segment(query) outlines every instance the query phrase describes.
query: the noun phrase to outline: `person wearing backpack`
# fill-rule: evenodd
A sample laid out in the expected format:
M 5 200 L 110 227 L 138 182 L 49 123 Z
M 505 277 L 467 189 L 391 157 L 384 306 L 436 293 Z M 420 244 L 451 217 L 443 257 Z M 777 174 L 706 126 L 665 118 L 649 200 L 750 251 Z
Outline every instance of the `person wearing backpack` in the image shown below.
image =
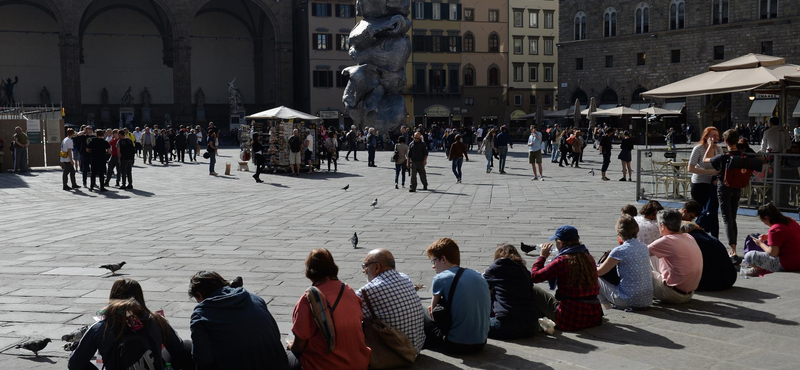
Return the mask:
M 264 300 L 242 287 L 232 288 L 230 283 L 217 273 L 212 271 L 200 271 L 191 277 L 190 282 L 189 295 L 198 302 L 191 315 L 190 327 L 192 340 L 192 357 L 199 370 L 210 369 L 232 369 L 236 370 L 253 369 L 288 370 L 288 360 L 282 344 L 279 329 Z
M 432 300 L 425 316 L 425 339 L 424 349 L 433 349 L 440 348 L 445 352 L 458 354 L 475 353 L 484 348 L 490 328 L 491 300 L 488 282 L 477 271 L 460 267 L 460 251 L 455 241 L 449 238 L 439 238 L 427 248 L 426 254 L 431 261 L 432 267 L 437 273 L 431 285 Z
M 301 156 L 302 142 L 299 136 L 299 130 L 294 128 L 293 133 L 288 142 L 290 151 L 289 161 L 291 173 L 293 175 L 299 176 L 299 172 L 301 160 Z
M 736 169 L 736 171 L 729 171 L 729 165 L 733 157 L 740 157 L 743 155 L 738 146 L 739 133 L 733 129 L 729 129 L 723 133 L 723 139 L 727 147 L 727 152 L 712 157 L 714 152 L 713 146 L 709 146 L 703 160 L 704 163 L 710 163 L 714 170 L 719 171 L 719 179 L 717 187 L 717 195 L 728 242 L 730 249 L 729 255 L 733 258 L 738 258 L 736 250 L 738 231 L 736 220 L 737 212 L 742 189 L 748 185 L 749 179 L 752 174 L 752 170 L 738 171 L 741 169 Z M 742 178 L 746 178 L 746 181 L 738 181 Z
M 195 369 L 187 348 L 188 342 L 184 342 L 165 319 L 147 309 L 140 284 L 134 279 L 119 279 L 112 285 L 108 305 L 97 313 L 102 319 L 90 327 L 82 337 L 77 347 L 70 355 L 68 362 L 68 370 L 97 370 L 92 361 L 95 352 L 100 352 L 105 370 L 126 370 L 138 365 L 147 364 L 147 369 L 164 370 L 164 360 L 168 360 L 174 369 Z

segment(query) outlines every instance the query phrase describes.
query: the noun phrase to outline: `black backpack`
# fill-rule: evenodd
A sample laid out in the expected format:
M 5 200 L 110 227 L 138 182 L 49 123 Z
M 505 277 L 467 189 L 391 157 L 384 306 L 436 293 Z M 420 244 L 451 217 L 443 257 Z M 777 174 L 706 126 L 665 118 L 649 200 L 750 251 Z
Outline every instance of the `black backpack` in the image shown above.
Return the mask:
M 163 370 L 163 366 L 161 362 L 160 349 L 150 335 L 150 323 L 145 323 L 143 328 L 136 333 L 132 333 L 126 327 L 126 332 L 120 339 L 115 340 L 109 352 L 107 357 L 103 357 L 104 370 Z
M 132 142 L 129 138 L 124 138 L 119 141 L 119 148 L 120 154 L 119 152 L 120 157 L 124 160 L 130 160 L 134 159 L 135 154 L 135 150 L 134 146 Z
M 294 153 L 300 152 L 301 148 L 301 142 L 299 137 L 293 136 L 289 139 L 289 144 L 291 152 L 296 152 Z

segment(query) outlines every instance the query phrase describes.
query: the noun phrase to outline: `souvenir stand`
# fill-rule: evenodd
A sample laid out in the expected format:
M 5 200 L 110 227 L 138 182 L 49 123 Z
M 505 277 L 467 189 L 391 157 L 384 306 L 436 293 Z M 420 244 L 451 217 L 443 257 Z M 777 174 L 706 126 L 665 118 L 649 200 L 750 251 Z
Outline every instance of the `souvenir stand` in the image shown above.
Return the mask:
M 322 139 L 317 123 L 321 118 L 282 106 L 245 117 L 250 121 L 253 136 L 259 136 L 260 140 L 266 151 L 264 154 L 267 159 L 268 168 L 274 172 L 278 170 L 288 170 L 290 149 L 288 141 L 292 134 L 294 129 L 298 129 L 301 140 L 305 141 L 310 134 L 313 139 L 316 147 Z M 319 170 L 320 162 L 320 157 L 317 150 L 312 150 L 312 162 L 315 168 Z M 246 149 L 243 145 L 243 150 L 249 151 L 251 147 L 249 139 Z M 301 169 L 308 166 L 305 161 L 301 161 Z

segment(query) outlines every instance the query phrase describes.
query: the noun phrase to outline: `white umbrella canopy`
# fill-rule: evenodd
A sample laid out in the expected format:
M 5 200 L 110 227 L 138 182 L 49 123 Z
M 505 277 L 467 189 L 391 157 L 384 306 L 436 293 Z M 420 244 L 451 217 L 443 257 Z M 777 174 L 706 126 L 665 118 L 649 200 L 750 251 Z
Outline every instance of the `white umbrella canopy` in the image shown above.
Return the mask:
M 251 115 L 247 116 L 246 119 L 289 119 L 312 120 L 321 120 L 320 118 L 315 116 L 292 109 L 284 106 L 280 106 L 272 109 Z
M 594 115 L 594 114 L 597 110 L 597 106 L 596 101 L 594 97 L 590 98 L 590 103 L 587 114 L 590 120 L 589 125 L 589 127 L 595 127 L 596 125 L 596 119 Z
M 599 110 L 593 113 L 591 117 L 611 117 L 634 116 L 643 116 L 647 114 L 642 111 L 623 106 L 618 107 L 605 110 Z
M 682 113 L 655 107 L 649 107 L 644 109 L 638 110 L 641 112 L 648 115 L 655 116 L 678 116 Z
M 675 98 L 748 91 L 767 85 L 777 83 L 788 75 L 795 75 L 800 70 L 800 66 L 791 64 L 784 64 L 786 59 L 756 54 L 749 54 L 710 67 L 708 72 L 691 77 L 642 93 L 643 98 Z

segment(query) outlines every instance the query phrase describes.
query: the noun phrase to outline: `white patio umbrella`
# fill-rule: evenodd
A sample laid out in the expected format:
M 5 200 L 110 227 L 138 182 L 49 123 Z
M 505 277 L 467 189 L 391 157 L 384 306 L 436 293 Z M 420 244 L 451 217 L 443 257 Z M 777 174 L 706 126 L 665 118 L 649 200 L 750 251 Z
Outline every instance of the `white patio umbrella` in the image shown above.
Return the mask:
M 593 113 L 592 116 L 603 117 L 612 117 L 635 116 L 644 116 L 647 114 L 642 111 L 627 107 L 623 106 L 613 108 L 604 110 L 599 110 Z
M 251 115 L 250 115 L 245 118 L 250 119 L 296 119 L 312 121 L 313 120 L 321 120 L 321 118 L 305 113 L 284 106 L 280 106 L 272 109 Z

